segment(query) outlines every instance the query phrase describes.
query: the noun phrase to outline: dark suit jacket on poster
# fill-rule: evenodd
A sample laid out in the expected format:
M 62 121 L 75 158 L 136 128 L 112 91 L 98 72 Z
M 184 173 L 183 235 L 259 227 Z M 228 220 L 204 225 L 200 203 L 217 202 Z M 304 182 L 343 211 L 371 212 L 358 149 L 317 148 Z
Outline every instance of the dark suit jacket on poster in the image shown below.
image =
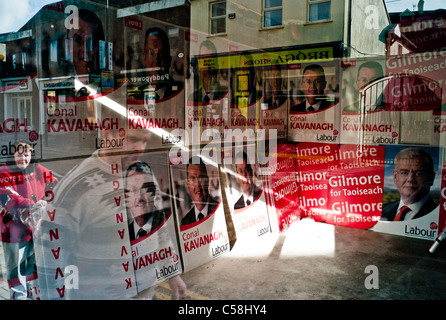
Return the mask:
M 396 215 L 399 204 L 399 200 L 394 202 L 390 203 L 384 205 L 383 207 L 381 219 L 384 221 L 393 221 Z M 433 211 L 438 205 L 434 201 L 430 195 L 428 199 L 413 218 L 414 219 L 419 218 Z
M 265 98 L 264 103 L 266 103 L 268 107 L 268 109 L 273 109 L 283 105 L 286 101 L 287 101 L 288 97 L 286 94 L 281 92 L 276 95 L 271 95 Z M 276 97 L 277 101 L 277 105 L 274 105 L 273 97 Z
M 302 112 L 306 112 L 306 100 L 301 103 L 293 106 L 291 107 L 290 111 Z M 319 99 L 320 102 L 321 100 L 321 104 L 318 110 L 322 110 L 327 108 L 331 106 L 332 104 L 333 103 L 325 98 L 322 99 Z
M 186 216 L 183 217 L 181 221 L 181 225 L 185 225 L 197 222 L 195 214 L 195 204 L 189 211 Z M 210 215 L 216 209 L 219 204 L 219 201 L 216 200 L 209 196 L 208 199 L 208 215 Z
M 240 209 L 245 207 L 245 202 L 242 195 L 237 201 L 234 205 L 234 209 Z M 262 189 L 261 189 L 256 186 L 253 193 L 253 202 L 255 202 L 260 196 L 262 192 Z
M 212 101 L 219 100 L 224 97 L 227 93 L 228 92 L 228 88 L 219 85 L 213 87 L 213 94 L 211 102 Z M 201 86 L 200 88 L 189 95 L 188 100 L 189 101 L 193 102 L 194 104 L 198 104 L 203 103 L 204 98 L 203 94 L 203 90 Z
M 151 229 L 150 233 L 151 232 L 152 232 L 162 224 L 167 218 L 170 212 L 170 209 L 163 209 L 165 210 L 160 210 L 152 213 L 153 215 L 153 219 Z M 134 227 L 133 228 L 134 223 L 133 219 L 129 224 L 129 231 L 130 241 L 131 241 L 135 240 Z

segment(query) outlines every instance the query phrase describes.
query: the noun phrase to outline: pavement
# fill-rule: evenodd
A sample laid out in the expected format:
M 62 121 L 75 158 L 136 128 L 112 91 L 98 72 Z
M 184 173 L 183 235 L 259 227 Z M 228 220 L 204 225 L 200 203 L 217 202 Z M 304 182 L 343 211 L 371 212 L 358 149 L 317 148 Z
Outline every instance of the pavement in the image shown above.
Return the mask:
M 278 234 L 269 234 L 255 241 L 238 241 L 230 253 L 186 273 L 182 277 L 188 287 L 191 301 L 202 298 L 213 300 L 433 300 L 446 298 L 446 276 L 446 245 L 440 246 L 434 254 L 429 252 L 432 241 L 331 225 L 323 223 L 317 223 L 310 219 L 304 219 L 292 225 L 286 232 Z
M 267 234 L 255 239 L 238 239 L 233 249 L 228 253 L 212 261 L 183 274 L 182 277 L 188 288 L 188 300 L 376 300 L 439 300 L 446 299 L 446 276 L 446 245 L 442 244 L 433 255 L 429 251 L 432 241 L 344 227 L 315 222 L 307 218 L 292 225 L 285 232 Z M 156 286 L 156 300 L 170 300 L 171 293 L 167 283 Z M 6 288 L 0 278 L 0 299 L 8 299 Z

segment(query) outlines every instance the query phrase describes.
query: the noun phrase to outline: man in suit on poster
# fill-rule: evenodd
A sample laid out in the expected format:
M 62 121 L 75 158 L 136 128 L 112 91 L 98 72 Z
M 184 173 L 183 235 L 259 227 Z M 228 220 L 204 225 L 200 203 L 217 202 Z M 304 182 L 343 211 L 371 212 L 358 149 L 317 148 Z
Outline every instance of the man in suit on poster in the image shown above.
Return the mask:
M 262 190 L 254 184 L 253 179 L 253 170 L 250 163 L 248 162 L 248 158 L 246 152 L 240 152 L 236 158 L 236 179 L 241 189 L 242 193 L 241 197 L 237 201 L 234 205 L 234 209 L 240 209 L 246 207 L 250 205 L 260 197 Z
M 209 40 L 205 40 L 200 44 L 199 55 L 199 59 L 210 59 L 212 62 L 209 68 L 210 69 L 200 70 L 198 76 L 198 89 L 189 95 L 188 100 L 197 104 L 202 104 L 206 105 L 222 98 L 227 94 L 228 88 L 221 85 L 218 78 L 219 73 L 218 58 L 214 56 L 217 52 L 217 49 L 214 43 Z
M 433 161 L 429 153 L 419 148 L 406 148 L 399 152 L 395 158 L 395 167 L 393 171 L 394 182 L 401 196 L 400 200 L 384 205 L 381 220 L 384 221 L 402 221 L 414 219 L 421 217 L 431 212 L 439 206 L 432 198 L 430 191 L 430 187 L 432 186 L 435 176 Z
M 143 65 L 146 69 L 148 75 L 154 79 L 150 82 L 139 87 L 138 90 L 143 91 L 153 91 L 154 93 L 155 100 L 167 99 L 173 96 L 183 89 L 183 83 L 179 81 L 175 81 L 170 71 L 172 60 L 170 53 L 170 44 L 169 39 L 165 31 L 157 27 L 152 27 L 146 30 L 144 41 L 144 49 L 142 53 L 143 61 Z M 134 96 L 142 100 L 141 92 Z
M 324 93 L 327 83 L 324 70 L 321 66 L 316 64 L 313 64 L 306 67 L 303 72 L 303 76 L 301 84 L 301 89 L 304 93 L 305 97 L 305 101 L 291 107 L 290 111 L 301 112 L 308 112 L 322 110 L 327 108 L 333 104 Z
M 127 207 L 133 218 L 129 220 L 129 231 L 130 241 L 141 238 L 157 229 L 167 218 L 171 208 L 161 209 L 161 192 L 152 170 L 150 166 L 143 162 L 136 162 L 127 169 L 125 184 L 125 197 Z
M 202 159 L 198 157 L 192 157 L 187 165 L 187 190 L 193 201 L 193 206 L 185 216 L 181 219 L 181 225 L 187 225 L 201 220 L 211 214 L 217 209 L 219 202 L 211 197 L 209 193 L 209 175 L 208 177 L 206 166 Z
M 351 111 L 356 112 L 360 111 L 360 91 L 367 86 L 373 82 L 379 79 L 383 78 L 384 74 L 381 64 L 375 61 L 367 61 L 361 65 L 358 69 L 357 76 L 355 83 L 355 87 L 354 100 L 352 104 L 345 107 L 343 111 Z M 384 98 L 381 94 L 375 102 L 374 110 L 378 110 L 384 108 Z
M 67 38 L 72 44 L 69 48 L 69 53 L 72 58 L 72 65 L 77 78 L 82 85 L 82 88 L 76 88 L 76 96 L 81 97 L 88 96 L 96 93 L 98 89 L 99 81 L 91 82 L 90 75 L 100 75 L 99 50 L 99 41 L 105 39 L 102 23 L 96 14 L 91 11 L 84 9 L 79 9 L 78 13 L 79 17 L 79 27 L 68 29 L 67 34 Z

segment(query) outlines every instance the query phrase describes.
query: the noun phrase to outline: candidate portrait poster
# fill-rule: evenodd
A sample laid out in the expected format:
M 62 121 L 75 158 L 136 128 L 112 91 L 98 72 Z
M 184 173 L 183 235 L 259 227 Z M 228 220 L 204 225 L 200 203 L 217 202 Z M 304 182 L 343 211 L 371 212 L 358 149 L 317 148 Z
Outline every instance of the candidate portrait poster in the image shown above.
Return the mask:
M 339 119 L 340 114 L 339 107 L 339 60 L 333 59 L 329 61 L 319 61 L 297 64 L 293 72 L 295 76 L 295 90 L 292 94 L 292 102 L 289 109 L 288 118 L 288 140 L 295 142 L 306 142 L 339 143 L 340 126 Z
M 384 189 L 382 213 L 379 222 L 370 230 L 430 240 L 434 240 L 438 233 L 439 223 L 444 218 L 440 216 L 440 208 L 442 169 L 442 148 L 423 146 L 386 146 L 385 157 Z M 407 209 L 402 205 L 407 205 Z
M 286 65 L 276 64 L 271 64 L 271 66 L 264 68 L 262 76 L 263 84 L 260 113 L 260 129 L 265 130 L 264 139 L 277 137 L 277 139 L 283 139 L 287 138 L 287 114 L 289 106 L 291 102 L 288 81 L 288 69 Z
M 185 102 L 183 69 L 175 66 L 183 65 L 188 53 L 185 49 L 184 37 L 184 29 L 167 25 L 139 15 L 138 17 L 129 16 L 125 18 L 125 39 L 127 39 L 127 57 L 131 57 L 124 73 L 127 91 L 127 114 L 129 131 L 145 130 L 151 133 L 150 144 L 151 149 L 157 148 L 170 147 L 177 144 L 184 144 L 183 137 L 184 122 Z
M 224 130 L 228 128 L 230 124 L 229 115 L 229 96 L 227 82 L 228 71 L 227 69 L 227 57 L 219 57 L 217 54 L 217 48 L 213 41 L 206 39 L 199 44 L 199 53 L 192 58 L 192 73 L 190 79 L 190 84 L 186 88 L 186 131 L 189 136 L 189 143 L 195 145 L 206 144 L 214 140 L 218 140 L 223 139 Z M 197 135 L 198 137 L 192 136 Z
M 218 167 L 215 163 L 208 161 L 197 155 L 177 164 L 170 164 L 171 180 L 176 218 L 176 227 L 179 239 L 179 243 L 182 259 L 184 273 L 209 261 L 229 252 L 230 247 L 221 193 L 221 188 Z
M 262 177 L 259 171 L 259 164 L 257 160 L 257 154 L 255 150 L 256 145 L 252 144 L 247 146 L 235 146 L 224 149 L 223 156 L 223 169 L 225 173 L 226 181 L 226 186 L 225 193 L 238 241 L 245 239 L 257 239 L 262 236 L 271 232 L 270 223 L 267 211 L 266 197 Z
M 442 131 L 441 122 L 439 118 L 443 101 L 445 76 L 444 73 L 446 67 L 443 54 L 426 51 L 427 52 L 395 56 L 389 56 L 386 60 L 386 85 L 384 89 L 385 101 L 385 108 L 388 110 L 400 111 L 400 121 L 401 125 L 400 138 L 400 143 L 411 144 L 427 144 L 433 146 L 439 145 L 439 138 Z
M 368 145 L 391 144 L 398 144 L 400 140 L 400 112 L 391 108 L 386 108 L 385 92 L 389 79 L 385 77 L 385 59 L 375 57 L 367 59 L 355 59 L 341 60 L 342 79 L 341 98 L 341 143 L 346 144 L 364 144 Z
M 167 152 L 153 152 L 143 154 L 138 162 L 131 164 L 124 173 L 124 186 L 125 202 L 127 213 L 128 228 L 131 247 L 136 284 L 138 292 L 142 291 L 168 279 L 182 272 L 179 249 L 176 236 L 175 222 L 171 200 L 171 191 L 169 183 L 169 165 Z

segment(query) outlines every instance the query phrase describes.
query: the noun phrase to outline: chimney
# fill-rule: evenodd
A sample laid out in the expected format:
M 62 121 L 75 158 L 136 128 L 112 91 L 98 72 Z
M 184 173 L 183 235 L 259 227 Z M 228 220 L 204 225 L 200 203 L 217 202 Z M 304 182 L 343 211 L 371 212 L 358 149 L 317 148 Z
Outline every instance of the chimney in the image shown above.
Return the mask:
M 418 14 L 421 14 L 419 15 L 423 14 L 424 8 L 424 0 L 419 0 L 418 5 Z

